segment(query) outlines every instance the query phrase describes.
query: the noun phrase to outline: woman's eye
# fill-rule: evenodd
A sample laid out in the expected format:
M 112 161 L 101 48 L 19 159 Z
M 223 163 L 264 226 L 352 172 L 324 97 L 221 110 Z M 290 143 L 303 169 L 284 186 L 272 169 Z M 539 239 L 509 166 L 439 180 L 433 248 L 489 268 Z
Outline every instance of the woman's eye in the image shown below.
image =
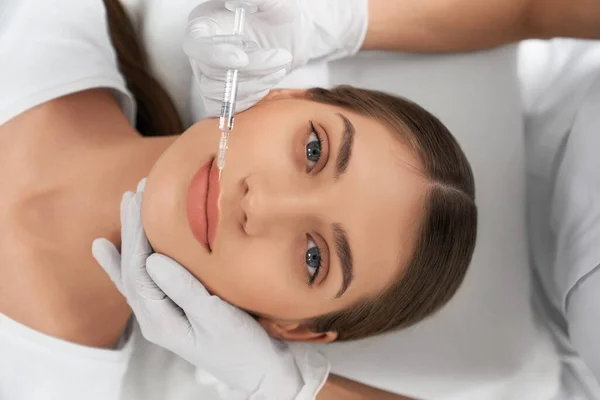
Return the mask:
M 307 171 L 310 172 L 315 166 L 318 162 L 321 156 L 322 144 L 321 139 L 314 126 L 311 120 L 310 125 L 311 131 L 306 144 Z
M 318 275 L 319 271 L 321 267 L 322 261 L 319 247 L 316 244 L 312 238 L 308 235 L 307 245 L 306 256 L 306 265 L 308 270 L 309 278 L 309 284 L 312 285 Z

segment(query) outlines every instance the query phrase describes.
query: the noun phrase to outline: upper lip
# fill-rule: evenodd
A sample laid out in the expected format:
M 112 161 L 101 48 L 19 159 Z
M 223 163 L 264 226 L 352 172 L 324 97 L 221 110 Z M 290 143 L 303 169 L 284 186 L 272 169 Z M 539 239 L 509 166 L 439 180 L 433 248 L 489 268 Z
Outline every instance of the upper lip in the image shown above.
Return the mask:
M 213 248 L 220 217 L 218 202 L 219 202 L 220 190 L 220 185 L 218 179 L 218 170 L 214 158 L 209 169 L 207 186 L 206 211 L 207 240 L 209 249 L 211 252 Z
M 207 238 L 208 250 L 212 252 L 213 245 L 210 240 L 210 234 L 209 236 L 210 228 L 210 224 L 211 224 L 209 216 L 209 209 L 211 186 L 211 177 L 215 163 L 214 158 L 210 165 L 207 182 L 206 203 L 205 212 L 206 216 Z

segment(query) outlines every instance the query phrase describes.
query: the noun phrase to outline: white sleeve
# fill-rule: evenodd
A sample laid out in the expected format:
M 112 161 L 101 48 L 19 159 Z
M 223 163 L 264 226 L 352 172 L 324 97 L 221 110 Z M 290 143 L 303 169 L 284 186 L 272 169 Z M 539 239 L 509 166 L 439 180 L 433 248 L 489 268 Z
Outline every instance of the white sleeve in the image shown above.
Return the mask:
M 555 39 L 553 40 L 530 40 L 522 42 L 519 46 L 518 59 L 518 74 L 520 82 L 523 107 L 527 118 L 531 119 L 540 118 L 546 119 L 556 114 L 557 119 L 564 120 L 569 126 L 597 73 L 600 66 L 600 41 L 594 41 L 574 39 Z
M 597 265 L 594 271 L 587 275 L 577 287 L 572 290 L 566 315 L 569 327 L 569 336 L 572 344 L 598 381 L 600 381 L 600 342 L 598 339 L 600 336 L 600 325 L 598 322 L 598 316 L 600 316 L 600 265 Z
M 568 308 L 569 298 L 590 274 L 599 273 L 600 259 L 600 160 L 598 153 L 600 146 L 600 68 L 597 72 L 597 77 L 580 107 L 575 119 L 563 152 L 562 160 L 557 172 L 551 208 L 551 226 L 556 238 L 555 277 L 564 309 Z M 589 316 L 596 321 L 598 316 Z M 595 289 L 600 292 L 600 287 Z
M 556 155 L 572 126 L 576 115 L 600 67 L 600 41 L 591 41 L 571 39 L 555 39 L 550 41 L 532 40 L 523 42 L 519 45 L 518 60 L 518 70 L 525 121 L 525 135 L 528 156 L 527 163 L 529 172 L 534 171 L 536 175 L 548 177 L 553 174 L 552 168 Z
M 597 154 L 600 147 L 600 69 L 596 81 L 591 87 L 577 114 L 565 148 L 562 162 L 558 170 L 552 204 L 552 226 L 556 236 L 556 256 L 555 277 L 560 293 L 568 325 L 569 336 L 574 347 L 598 380 L 600 380 L 600 325 L 597 320 L 600 315 L 600 159 Z
M 92 88 L 110 88 L 130 122 L 134 120 L 135 107 L 134 102 L 118 69 L 116 55 L 109 37 L 105 8 L 102 0 L 0 0 L 0 124 L 29 109 L 52 99 L 72 93 Z

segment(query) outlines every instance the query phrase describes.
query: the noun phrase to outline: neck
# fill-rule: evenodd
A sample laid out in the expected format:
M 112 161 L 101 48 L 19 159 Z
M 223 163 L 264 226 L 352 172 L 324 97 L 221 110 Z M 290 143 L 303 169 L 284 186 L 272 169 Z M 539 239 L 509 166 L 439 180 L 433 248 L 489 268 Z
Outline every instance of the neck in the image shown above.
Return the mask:
M 94 158 L 89 159 L 89 170 L 98 172 L 91 183 L 87 178 L 85 182 L 79 182 L 79 186 L 89 185 L 89 191 L 95 194 L 94 204 L 98 212 L 91 216 L 94 220 L 90 221 L 92 226 L 103 227 L 96 232 L 99 236 L 109 238 L 115 245 L 120 246 L 120 234 L 121 230 L 120 215 L 120 204 L 123 194 L 127 191 L 135 191 L 139 181 L 148 176 L 153 166 L 157 160 L 170 144 L 175 140 L 174 136 L 145 138 L 138 137 L 128 140 L 119 141 L 109 148 L 104 149 Z
M 138 136 L 117 141 L 111 146 L 104 149 L 86 160 L 85 170 L 96 171 L 92 176 L 83 176 L 74 182 L 75 187 L 83 188 L 93 202 L 85 204 L 83 199 L 70 199 L 87 209 L 87 214 L 79 217 L 79 241 L 76 246 L 81 253 L 80 259 L 87 257 L 90 262 L 81 265 L 86 265 L 85 271 L 78 267 L 72 270 L 71 276 L 79 281 L 82 288 L 87 288 L 85 294 L 74 292 L 71 301 L 81 303 L 81 312 L 76 318 L 84 317 L 80 322 L 85 323 L 85 331 L 72 340 L 95 346 L 106 346 L 112 344 L 119 337 L 126 322 L 131 314 L 131 310 L 107 275 L 91 257 L 90 246 L 92 240 L 98 237 L 104 237 L 120 248 L 121 240 L 120 202 L 125 191 L 135 191 L 138 182 L 148 175 L 155 162 L 173 141 L 175 137 L 164 137 L 142 138 Z M 93 300 L 99 297 L 103 298 L 103 302 L 99 303 Z M 89 294 L 92 286 L 95 293 Z

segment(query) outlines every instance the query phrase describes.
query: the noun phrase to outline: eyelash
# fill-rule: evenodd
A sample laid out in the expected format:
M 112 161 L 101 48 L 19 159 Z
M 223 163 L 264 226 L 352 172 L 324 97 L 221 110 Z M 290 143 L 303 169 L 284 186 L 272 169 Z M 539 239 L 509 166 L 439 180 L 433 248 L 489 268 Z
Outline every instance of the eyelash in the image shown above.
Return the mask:
M 320 145 L 322 145 L 322 141 L 319 134 L 316 129 L 312 120 L 310 122 L 309 120 L 311 131 L 311 133 L 314 133 L 317 138 L 318 141 Z
M 312 286 L 318 276 L 322 266 L 323 262 L 322 252 L 320 247 L 316 242 L 312 236 L 308 235 L 307 236 L 307 240 L 313 243 L 315 248 L 317 248 L 319 252 L 319 263 L 315 269 L 314 270 L 314 274 L 313 272 L 312 276 L 308 270 L 307 268 L 308 278 L 308 282 L 309 286 Z M 307 248 L 306 252 L 308 252 L 308 246 L 307 244 Z
M 319 145 L 319 148 L 321 152 L 319 158 L 319 159 L 312 168 L 308 169 L 309 174 L 316 166 L 318 162 L 319 163 L 323 154 L 322 155 L 323 147 L 323 142 L 320 135 L 316 129 L 314 124 L 312 120 L 309 123 L 310 128 L 306 144 L 305 145 L 305 149 L 308 144 L 308 140 L 312 134 L 314 134 Z

